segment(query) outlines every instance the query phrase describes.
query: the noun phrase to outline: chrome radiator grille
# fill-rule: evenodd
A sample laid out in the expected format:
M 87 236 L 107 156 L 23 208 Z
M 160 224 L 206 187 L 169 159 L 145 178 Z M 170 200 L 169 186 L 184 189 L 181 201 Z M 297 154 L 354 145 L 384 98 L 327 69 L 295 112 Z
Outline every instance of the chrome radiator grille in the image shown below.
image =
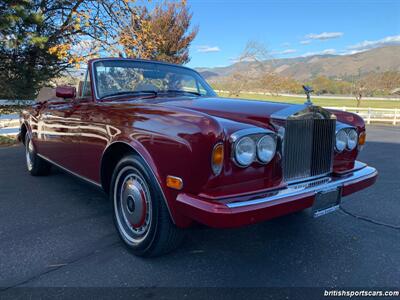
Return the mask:
M 332 165 L 335 129 L 336 124 L 334 119 L 294 119 L 286 121 L 283 149 L 283 172 L 285 181 L 294 181 L 331 172 Z

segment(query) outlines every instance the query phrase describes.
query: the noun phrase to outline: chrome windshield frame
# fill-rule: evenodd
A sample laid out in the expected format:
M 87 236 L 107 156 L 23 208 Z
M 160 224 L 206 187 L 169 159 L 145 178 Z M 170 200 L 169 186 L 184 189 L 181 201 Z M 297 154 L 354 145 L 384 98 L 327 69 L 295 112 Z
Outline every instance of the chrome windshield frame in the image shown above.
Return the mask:
M 199 77 L 201 83 L 205 88 L 207 92 L 212 95 L 204 95 L 207 96 L 217 96 L 216 92 L 213 89 L 201 75 L 196 71 L 190 68 L 183 66 L 158 61 L 146 60 L 137 59 L 119 58 L 100 58 L 102 59 L 97 59 L 91 62 L 90 71 L 91 75 L 91 79 L 93 83 L 93 95 L 95 96 L 95 100 L 100 100 L 101 98 L 98 93 L 97 81 L 96 70 L 96 64 L 103 62 L 116 61 L 122 61 L 136 63 L 150 64 L 154 64 L 164 66 L 168 66 L 181 69 L 187 71 L 193 72 L 197 76 Z M 197 78 L 196 79 L 197 82 Z

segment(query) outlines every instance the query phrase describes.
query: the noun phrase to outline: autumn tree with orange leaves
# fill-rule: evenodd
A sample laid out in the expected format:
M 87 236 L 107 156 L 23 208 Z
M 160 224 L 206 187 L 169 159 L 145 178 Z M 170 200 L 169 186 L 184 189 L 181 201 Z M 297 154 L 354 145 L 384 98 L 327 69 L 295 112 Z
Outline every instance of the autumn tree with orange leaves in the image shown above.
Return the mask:
M 130 23 L 126 26 L 122 28 L 118 42 L 123 48 L 123 52 L 125 56 L 129 57 L 158 60 L 181 64 L 186 63 L 190 60 L 189 53 L 189 49 L 190 44 L 196 36 L 198 31 L 197 27 L 189 31 L 192 15 L 189 11 L 185 1 L 179 2 L 165 2 L 156 5 L 153 11 L 149 12 L 144 6 L 137 10 L 137 14 L 131 14 Z
M 73 67 L 77 67 L 88 59 L 101 55 L 122 56 L 158 59 L 172 62 L 183 63 L 189 61 L 188 46 L 197 34 L 197 28 L 186 34 L 190 25 L 191 16 L 185 2 L 156 4 L 154 9 L 150 12 L 146 7 L 148 0 L 76 0 L 69 1 L 56 0 L 5 0 L 0 2 L 0 78 L 0 99 L 32 99 L 40 88 L 54 78 Z
M 50 0 L 5 0 L 0 2 L 0 58 L 1 62 L 0 69 L 0 98 L 13 99 L 32 99 L 39 88 L 68 68 L 80 63 L 87 56 L 93 55 L 98 49 L 87 49 L 84 54 L 76 52 L 81 42 L 91 36 L 103 39 L 105 27 L 101 18 L 106 15 L 107 1 L 78 0 L 74 1 Z

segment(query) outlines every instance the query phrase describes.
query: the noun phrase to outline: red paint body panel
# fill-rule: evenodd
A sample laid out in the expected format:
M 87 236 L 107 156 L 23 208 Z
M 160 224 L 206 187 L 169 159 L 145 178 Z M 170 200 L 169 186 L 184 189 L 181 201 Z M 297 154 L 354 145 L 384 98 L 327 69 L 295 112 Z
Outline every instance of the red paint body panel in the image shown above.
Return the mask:
M 259 127 L 276 131 L 270 115 L 293 105 L 284 103 L 253 101 L 212 97 L 179 97 L 173 98 L 161 97 L 149 99 L 131 99 L 124 97 L 107 101 L 97 99 L 93 96 L 69 101 L 49 101 L 43 104 L 34 105 L 30 111 L 23 114 L 24 122 L 33 138 L 33 142 L 39 154 L 82 177 L 100 185 L 101 181 L 101 166 L 103 154 L 110 145 L 120 142 L 129 145 L 142 156 L 152 170 L 162 189 L 175 224 L 182 227 L 188 226 L 194 221 L 199 221 L 212 226 L 224 227 L 256 222 L 306 208 L 312 205 L 313 197 L 305 194 L 300 200 L 290 198 L 253 209 L 241 210 L 234 214 L 225 208 L 222 199 L 244 196 L 273 189 L 282 188 L 287 185 L 283 180 L 280 153 L 267 165 L 255 163 L 245 169 L 235 165 L 230 158 L 231 150 L 228 141 L 230 134 L 238 130 L 255 127 Z M 213 175 L 210 162 L 212 149 L 218 141 L 225 144 L 225 158 L 222 173 L 217 176 Z M 334 164 L 334 172 L 344 172 L 352 169 L 358 153 L 357 149 L 353 151 L 335 155 Z M 365 130 L 364 122 L 356 115 L 344 112 L 334 111 L 339 121 L 355 126 L 359 132 Z M 166 187 L 165 180 L 168 175 L 180 177 L 183 181 L 183 190 L 179 192 Z M 344 192 L 356 190 L 359 186 L 345 187 Z M 88 70 L 91 75 L 92 64 L 97 60 L 89 62 Z M 91 84 L 94 89 L 94 79 L 92 75 Z
M 177 199 L 179 210 L 184 212 L 198 222 L 211 227 L 222 228 L 229 228 L 252 224 L 306 209 L 312 206 L 314 198 L 311 194 L 300 197 L 292 197 L 273 202 L 269 202 L 265 204 L 255 205 L 250 207 L 238 208 L 232 209 L 221 203 L 205 201 L 203 199 L 185 194 L 180 194 Z

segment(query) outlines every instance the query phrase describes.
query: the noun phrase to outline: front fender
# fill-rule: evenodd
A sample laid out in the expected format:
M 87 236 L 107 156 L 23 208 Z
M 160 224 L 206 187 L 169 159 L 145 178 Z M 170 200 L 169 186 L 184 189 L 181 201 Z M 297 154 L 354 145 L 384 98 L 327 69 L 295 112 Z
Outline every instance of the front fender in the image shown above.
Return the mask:
M 344 151 L 340 153 L 335 152 L 334 157 L 333 168 L 334 172 L 341 173 L 353 169 L 357 158 L 359 153 L 359 149 L 357 146 L 354 150 L 350 151 Z M 336 115 L 338 121 L 345 124 L 355 127 L 355 128 L 359 134 L 365 131 L 365 124 L 363 119 L 358 115 L 354 113 L 342 111 L 334 110 L 329 110 Z
M 176 204 L 176 197 L 180 191 L 174 190 L 166 186 L 166 179 L 168 175 L 178 177 L 183 180 L 183 191 L 196 194 L 208 181 L 211 174 L 211 153 L 213 148 L 216 143 L 224 139 L 224 133 L 222 128 L 218 121 L 211 117 L 201 113 L 188 113 L 181 111 L 178 116 L 165 117 L 161 118 L 151 117 L 140 123 L 136 123 L 134 127 L 125 127 L 118 135 L 114 136 L 106 148 L 105 152 L 116 143 L 123 143 L 130 146 L 132 150 L 142 157 L 147 163 L 158 183 L 175 224 L 179 226 L 187 226 L 192 221 L 178 214 L 175 208 Z

